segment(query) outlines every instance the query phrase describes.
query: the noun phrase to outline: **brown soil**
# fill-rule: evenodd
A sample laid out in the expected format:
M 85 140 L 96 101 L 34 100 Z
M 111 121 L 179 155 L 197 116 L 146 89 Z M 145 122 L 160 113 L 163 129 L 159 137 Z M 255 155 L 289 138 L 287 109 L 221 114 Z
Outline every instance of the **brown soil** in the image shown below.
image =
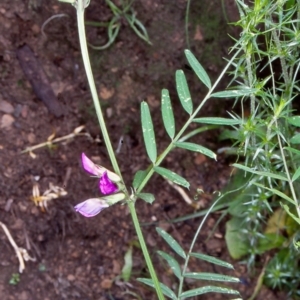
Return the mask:
M 137 240 L 126 205 L 115 205 L 93 218 L 85 218 L 74 212 L 74 205 L 88 198 L 98 195 L 97 182 L 81 169 L 80 156 L 83 151 L 96 162 L 110 168 L 107 154 L 97 123 L 82 63 L 77 34 L 75 11 L 70 5 L 51 0 L 47 1 L 38 0 L 20 1 L 2 0 L 0 7 L 0 221 L 6 225 L 18 246 L 26 249 L 35 260 L 26 262 L 26 268 L 15 285 L 8 282 L 19 272 L 18 260 L 4 232 L 0 229 L 0 299 L 6 300 L 101 299 L 137 299 L 132 293 L 139 295 L 144 299 L 157 299 L 152 290 L 137 282 L 135 278 L 149 276 L 139 248 L 133 247 L 133 271 L 130 281 L 126 283 L 118 277 L 124 264 L 124 256 L 131 243 Z M 142 140 L 139 107 L 141 100 L 147 100 L 151 108 L 160 151 L 169 143 L 162 125 L 160 110 L 160 90 L 168 87 L 174 106 L 178 129 L 188 116 L 182 111 L 176 95 L 174 77 L 176 69 L 185 69 L 189 82 L 195 105 L 205 96 L 205 89 L 190 70 L 186 69 L 183 51 L 186 47 L 184 28 L 186 1 L 142 0 L 134 3 L 137 15 L 147 29 L 153 46 L 148 45 L 136 36 L 129 26 L 124 23 L 116 42 L 106 51 L 90 51 L 98 89 L 113 144 L 116 150 L 121 137 L 124 141 L 118 159 L 128 186 L 137 170 L 146 168 L 149 163 Z M 205 0 L 198 4 L 192 2 L 189 28 L 192 50 L 208 71 L 212 79 L 216 78 L 224 64 L 223 58 L 232 42 L 226 33 L 234 34 L 233 29 L 227 27 L 224 13 L 218 1 Z M 195 212 L 169 184 L 155 175 L 145 190 L 155 194 L 156 200 L 152 206 L 139 200 L 136 206 L 141 223 L 156 222 L 179 241 L 184 249 L 188 249 L 201 220 L 197 218 L 172 224 L 162 222 Z M 202 208 L 207 208 L 211 203 L 213 192 L 221 189 L 226 183 L 230 175 L 229 162 L 221 155 L 216 163 L 205 157 L 185 151 L 173 151 L 163 165 L 186 177 L 192 185 L 188 195 L 193 198 L 198 187 L 206 191 L 198 200 Z M 233 262 L 228 256 L 224 239 L 224 222 L 220 224 L 211 238 L 206 240 L 218 219 L 220 214 L 212 214 L 208 219 L 195 247 L 195 251 L 217 256 L 235 264 L 236 271 L 228 273 L 242 278 L 246 284 L 235 286 L 246 300 L 252 293 L 257 279 L 248 277 L 245 266 Z M 63 116 L 55 117 L 37 96 L 21 68 L 16 51 L 25 44 L 30 47 L 41 65 L 62 108 Z M 155 225 L 142 227 L 161 281 L 171 287 L 176 287 L 176 279 L 156 254 L 156 250 L 169 251 L 168 247 L 155 231 Z M 31 200 L 33 186 L 37 181 L 41 194 L 48 189 L 50 183 L 64 188 L 68 195 L 49 201 L 45 212 Z M 33 152 L 37 157 L 19 153 L 26 148 L 46 141 L 53 134 L 58 137 L 67 135 L 80 125 L 85 125 L 85 132 L 89 134 L 70 139 L 53 148 L 44 147 Z M 85 19 L 95 21 L 109 21 L 112 16 L 104 1 L 92 0 Z M 215 151 L 218 147 L 218 132 L 207 132 L 196 137 L 195 141 Z M 95 44 L 106 43 L 106 30 L 88 26 L 88 39 Z M 202 113 L 203 116 L 224 114 L 231 106 L 225 107 L 210 101 Z M 192 259 L 189 270 L 219 272 L 224 271 Z M 264 288 L 257 299 L 280 299 L 279 295 Z M 226 14 L 231 22 L 236 17 L 236 8 L 230 0 L 226 7 Z M 56 14 L 67 14 L 51 21 L 43 27 L 47 19 Z M 229 299 L 229 297 L 210 295 L 203 299 Z M 197 282 L 189 281 L 185 289 L 197 287 Z

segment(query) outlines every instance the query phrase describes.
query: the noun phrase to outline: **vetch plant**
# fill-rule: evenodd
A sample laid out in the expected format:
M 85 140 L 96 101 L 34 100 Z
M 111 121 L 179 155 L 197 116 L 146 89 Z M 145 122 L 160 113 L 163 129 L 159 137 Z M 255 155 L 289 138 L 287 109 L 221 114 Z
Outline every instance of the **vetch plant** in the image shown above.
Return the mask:
M 215 160 L 217 155 L 212 151 L 200 145 L 187 141 L 193 136 L 203 131 L 203 128 L 189 129 L 192 123 L 198 124 L 202 122 L 197 116 L 205 103 L 212 97 L 221 98 L 227 96 L 228 92 L 214 92 L 218 84 L 241 50 L 235 53 L 215 83 L 212 84 L 208 75 L 196 58 L 189 50 L 185 51 L 186 58 L 199 79 L 209 91 L 201 103 L 196 108 L 194 106 L 185 75 L 182 70 L 176 70 L 176 88 L 183 110 L 187 115 L 187 122 L 177 131 L 169 91 L 163 88 L 161 98 L 161 107 L 163 123 L 171 143 L 158 155 L 154 128 L 149 107 L 146 102 L 141 102 L 141 121 L 144 141 L 150 164 L 145 170 L 139 170 L 135 175 L 130 190 L 125 186 L 119 166 L 112 146 L 103 116 L 92 72 L 88 52 L 84 24 L 84 10 L 89 4 L 89 0 L 63 0 L 75 6 L 77 12 L 78 30 L 82 56 L 94 104 L 103 138 L 109 155 L 114 172 L 108 170 L 93 163 L 86 155 L 82 153 L 82 160 L 83 168 L 89 173 L 99 178 L 99 189 L 104 196 L 97 198 L 91 198 L 77 205 L 76 210 L 87 217 L 95 216 L 105 208 L 120 201 L 125 202 L 128 206 L 136 233 L 150 274 L 151 279 L 145 278 L 139 278 L 139 280 L 155 289 L 158 299 L 162 300 L 165 296 L 172 299 L 184 299 L 211 292 L 239 295 L 239 292 L 234 289 L 216 285 L 208 285 L 185 291 L 184 279 L 189 278 L 219 282 L 240 282 L 238 278 L 218 274 L 198 272 L 187 272 L 190 256 L 232 269 L 232 265 L 210 256 L 199 253 L 193 252 L 193 248 L 208 214 L 203 219 L 196 232 L 189 250 L 185 251 L 171 235 L 158 228 L 157 232 L 168 244 L 171 248 L 183 261 L 183 266 L 171 255 L 162 251 L 158 252 L 161 257 L 166 260 L 178 280 L 177 285 L 177 293 L 159 281 L 146 245 L 135 208 L 135 204 L 138 199 L 141 199 L 151 204 L 155 199 L 154 194 L 141 192 L 154 173 L 158 174 L 176 184 L 189 188 L 189 181 L 173 171 L 161 166 L 166 156 L 175 148 L 180 148 L 201 153 Z M 245 88 L 229 92 L 236 96 L 243 96 L 252 93 L 251 89 Z M 232 124 L 232 120 L 219 118 L 219 122 Z M 212 206 L 208 213 L 212 210 Z

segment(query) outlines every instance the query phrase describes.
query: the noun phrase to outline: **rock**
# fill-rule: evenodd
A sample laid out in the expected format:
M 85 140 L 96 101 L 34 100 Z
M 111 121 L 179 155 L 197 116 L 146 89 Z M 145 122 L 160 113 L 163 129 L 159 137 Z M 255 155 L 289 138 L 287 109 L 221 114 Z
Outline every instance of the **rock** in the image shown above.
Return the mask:
M 14 107 L 8 102 L 4 100 L 0 100 L 0 111 L 4 112 L 5 113 L 10 114 L 14 112 Z
M 27 135 L 27 139 L 30 144 L 33 144 L 34 143 L 36 138 L 34 133 L 30 133 Z
M 69 274 L 67 277 L 68 280 L 70 281 L 74 281 L 75 280 L 75 276 L 73 274 Z
M 99 95 L 103 100 L 107 100 L 113 96 L 115 92 L 113 88 L 109 89 L 106 87 L 102 85 L 100 87 Z
M 10 114 L 4 114 L 1 119 L 0 124 L 0 128 L 3 128 L 10 129 L 11 126 L 15 120 Z
M 109 279 L 105 279 L 101 281 L 101 288 L 106 289 L 111 289 L 112 283 L 113 281 Z

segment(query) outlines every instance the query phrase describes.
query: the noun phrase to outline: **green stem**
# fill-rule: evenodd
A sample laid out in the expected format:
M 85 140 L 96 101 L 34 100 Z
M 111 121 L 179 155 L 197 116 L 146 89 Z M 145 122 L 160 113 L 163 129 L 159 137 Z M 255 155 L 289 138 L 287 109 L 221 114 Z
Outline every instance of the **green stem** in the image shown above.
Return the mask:
M 298 217 L 300 218 L 300 209 L 297 198 L 296 193 L 294 188 L 292 179 L 291 178 L 289 169 L 286 162 L 285 155 L 281 141 L 280 135 L 277 133 L 278 142 L 281 154 L 282 159 L 284 166 L 286 174 L 292 195 L 293 201 L 294 199 L 295 208 L 297 212 Z M 275 122 L 277 130 L 279 130 L 277 121 L 275 118 Z
M 84 19 L 84 6 L 83 4 L 84 0 L 78 0 L 77 7 L 77 17 L 79 37 L 82 56 L 85 69 L 90 89 L 94 105 L 105 144 L 112 164 L 114 170 L 122 179 L 121 174 L 112 146 L 107 130 L 103 116 L 97 91 L 92 72 L 88 51 L 86 40 L 85 28 Z
M 148 250 L 144 240 L 143 234 L 141 230 L 140 224 L 137 216 L 136 211 L 134 204 L 131 200 L 128 204 L 128 205 L 131 215 L 140 244 L 149 272 L 155 286 L 155 289 L 159 300 L 164 300 L 164 297 L 155 271 L 153 266 L 152 261 L 148 252 Z
M 77 16 L 79 36 L 81 51 L 86 72 L 93 100 L 99 123 L 107 150 L 114 170 L 120 177 L 123 183 L 123 181 L 119 166 L 116 159 L 106 127 L 101 108 L 92 72 L 91 67 L 86 40 L 84 18 L 84 10 L 89 2 L 84 3 L 84 0 L 78 0 L 77 5 Z M 136 212 L 135 207 L 134 201 L 129 201 L 128 205 L 132 218 L 135 229 L 140 243 L 145 260 L 155 287 L 156 292 L 159 300 L 165 300 L 155 271 L 143 236 Z M 124 192 L 129 200 L 129 195 L 127 190 L 124 186 Z

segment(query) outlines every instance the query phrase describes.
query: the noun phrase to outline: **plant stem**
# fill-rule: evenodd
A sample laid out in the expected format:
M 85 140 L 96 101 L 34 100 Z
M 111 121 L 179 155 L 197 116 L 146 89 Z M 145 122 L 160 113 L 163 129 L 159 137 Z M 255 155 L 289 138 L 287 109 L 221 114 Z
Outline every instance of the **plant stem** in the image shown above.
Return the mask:
M 79 0 L 77 4 L 78 5 L 77 10 L 77 17 L 79 37 L 81 50 L 84 66 L 86 73 L 91 93 L 94 105 L 103 137 L 110 159 L 114 170 L 122 179 L 121 174 L 111 143 L 107 130 L 103 116 L 101 107 L 91 68 L 91 66 L 87 47 L 85 30 L 84 17 L 84 13 L 83 0 Z
M 107 130 L 103 116 L 94 80 L 91 68 L 88 52 L 86 40 L 84 18 L 84 10 L 87 5 L 84 3 L 84 0 L 78 0 L 77 5 L 77 16 L 79 36 L 81 51 L 86 72 L 93 100 L 99 123 L 105 144 L 112 164 L 114 170 L 120 177 L 123 182 L 122 176 L 111 143 Z M 128 206 L 130 211 L 135 229 L 141 246 L 144 257 L 152 279 L 155 286 L 156 292 L 159 300 L 164 300 L 164 297 L 149 254 L 141 229 L 136 212 L 135 208 L 135 204 L 132 200 L 128 202 Z M 124 192 L 129 200 L 129 195 L 127 190 L 124 186 Z M 89 4 L 89 1 L 85 2 Z

